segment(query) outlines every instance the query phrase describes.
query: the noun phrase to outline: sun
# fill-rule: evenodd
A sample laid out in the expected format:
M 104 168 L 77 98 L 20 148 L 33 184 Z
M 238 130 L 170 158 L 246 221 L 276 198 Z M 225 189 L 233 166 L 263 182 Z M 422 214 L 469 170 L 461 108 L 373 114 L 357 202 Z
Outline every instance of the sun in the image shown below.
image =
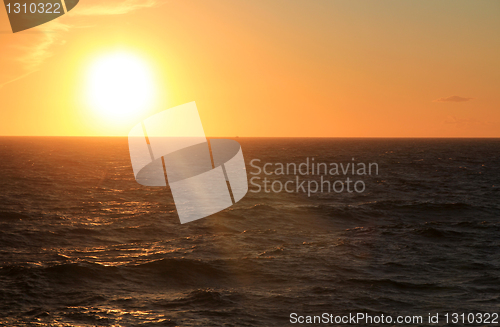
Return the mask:
M 89 68 L 87 76 L 86 96 L 89 106 L 100 114 L 113 121 L 122 121 L 137 117 L 151 108 L 155 98 L 155 85 L 150 67 L 146 63 L 143 59 L 131 53 L 125 52 L 115 52 L 100 57 L 93 62 Z

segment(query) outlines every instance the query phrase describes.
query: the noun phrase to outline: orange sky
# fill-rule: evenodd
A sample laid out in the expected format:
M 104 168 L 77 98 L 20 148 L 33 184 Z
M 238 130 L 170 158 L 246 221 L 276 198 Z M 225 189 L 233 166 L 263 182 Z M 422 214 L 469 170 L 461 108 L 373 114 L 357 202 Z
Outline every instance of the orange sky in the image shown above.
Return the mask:
M 500 137 L 500 1 L 425 0 L 411 1 L 301 0 L 235 0 L 107 1 L 85 0 L 63 17 L 33 29 L 12 34 L 4 7 L 0 9 L 0 135 L 126 135 L 137 122 L 154 113 L 187 102 L 196 101 L 207 136 L 380 137 Z M 86 73 L 93 61 L 117 50 L 131 53 L 143 59 L 152 70 L 159 93 L 154 106 L 137 113 L 133 120 L 118 123 L 98 113 L 86 103 L 83 90 Z

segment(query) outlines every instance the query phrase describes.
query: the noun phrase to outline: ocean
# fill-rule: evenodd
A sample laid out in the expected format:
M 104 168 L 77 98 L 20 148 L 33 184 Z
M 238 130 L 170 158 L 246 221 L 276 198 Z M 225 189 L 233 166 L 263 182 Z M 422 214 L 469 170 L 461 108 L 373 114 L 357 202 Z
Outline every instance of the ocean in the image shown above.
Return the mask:
M 304 138 L 235 138 L 241 145 L 249 179 L 254 176 L 283 184 L 290 180 L 345 180 L 345 175 L 268 175 L 252 166 L 270 163 L 268 171 L 278 163 L 303 163 L 308 160 L 325 163 L 377 163 L 378 174 L 346 176 L 363 182 L 363 192 L 292 192 L 257 191 L 255 184 L 241 201 L 219 213 L 187 224 L 180 224 L 169 188 L 141 186 L 134 180 L 126 138 L 74 137 L 1 137 L 0 145 L 0 325 L 8 326 L 308 326 L 307 317 L 326 315 L 342 317 L 360 313 L 374 317 L 423 316 L 422 322 L 384 324 L 422 326 L 472 325 L 466 321 L 446 322 L 445 315 L 464 314 L 464 318 L 491 315 L 490 323 L 471 324 L 488 326 L 499 324 L 500 294 L 500 139 L 326 139 Z M 313 325 L 345 326 L 350 324 L 333 321 Z M 432 324 L 428 322 L 428 315 L 438 315 L 439 322 Z M 364 320 L 354 325 L 378 325 Z

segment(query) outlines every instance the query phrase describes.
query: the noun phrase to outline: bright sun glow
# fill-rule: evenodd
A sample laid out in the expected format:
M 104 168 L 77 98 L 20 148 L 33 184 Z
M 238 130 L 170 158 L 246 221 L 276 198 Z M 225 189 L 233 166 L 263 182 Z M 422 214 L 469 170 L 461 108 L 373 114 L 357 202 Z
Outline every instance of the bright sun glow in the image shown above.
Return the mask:
M 153 79 L 149 68 L 142 59 L 126 52 L 118 52 L 101 57 L 91 65 L 87 80 L 87 98 L 90 106 L 101 114 L 115 121 L 122 121 L 140 115 L 140 113 L 150 109 L 155 96 Z

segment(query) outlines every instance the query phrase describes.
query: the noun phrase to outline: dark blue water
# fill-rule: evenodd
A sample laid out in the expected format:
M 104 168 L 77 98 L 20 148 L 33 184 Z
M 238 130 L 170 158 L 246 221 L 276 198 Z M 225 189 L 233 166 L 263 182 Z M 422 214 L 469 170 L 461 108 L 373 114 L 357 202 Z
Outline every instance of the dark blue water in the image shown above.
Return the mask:
M 275 163 L 304 162 L 307 157 L 326 163 L 375 162 L 379 167 L 378 175 L 350 177 L 364 180 L 367 189 L 363 193 L 327 192 L 313 194 L 249 192 L 243 200 L 222 212 L 181 226 L 168 188 L 143 187 L 135 182 L 130 163 L 126 138 L 0 138 L 0 323 L 10 326 L 288 326 L 290 312 L 305 315 L 363 313 L 391 315 L 427 315 L 431 313 L 500 312 L 500 140 L 444 139 L 261 139 L 239 138 L 249 173 L 256 171 L 249 164 L 252 159 Z M 261 176 L 285 182 L 295 176 Z M 346 176 L 325 176 L 333 180 L 342 179 Z M 321 176 L 300 176 L 311 180 Z

